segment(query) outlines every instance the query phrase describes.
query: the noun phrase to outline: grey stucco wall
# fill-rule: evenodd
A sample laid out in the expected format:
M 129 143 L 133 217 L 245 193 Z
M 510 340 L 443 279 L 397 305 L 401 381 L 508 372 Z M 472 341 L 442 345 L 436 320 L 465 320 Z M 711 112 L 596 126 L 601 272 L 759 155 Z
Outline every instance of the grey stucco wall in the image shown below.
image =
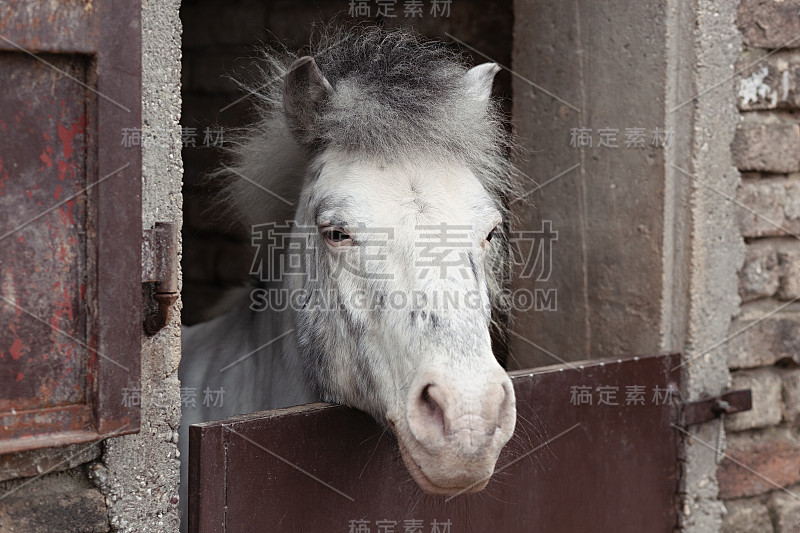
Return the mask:
M 531 350 L 524 338 L 512 337 L 512 353 L 522 366 L 538 366 L 594 358 L 659 352 L 662 249 L 665 157 L 664 148 L 651 142 L 655 129 L 664 130 L 666 61 L 664 21 L 666 4 L 654 2 L 564 2 L 556 4 L 518 1 L 515 5 L 514 68 L 523 78 L 514 78 L 514 127 L 523 155 L 516 163 L 531 180 L 525 182 L 526 201 L 512 204 L 521 231 L 537 231 L 548 220 L 559 236 L 551 255 L 552 268 L 547 280 L 518 276 L 514 281 L 516 289 L 556 291 L 557 308 L 515 314 L 513 330 L 523 336 L 533 331 L 542 350 Z M 627 146 L 628 131 L 639 128 L 645 131 L 643 146 Z M 615 142 L 600 146 L 598 131 L 615 130 Z M 574 134 L 582 130 L 593 138 L 591 144 L 581 146 Z
M 171 324 L 152 338 L 143 335 L 141 386 L 141 428 L 140 433 L 107 440 L 101 460 L 90 467 L 90 474 L 105 496 L 111 527 L 117 531 L 143 532 L 158 531 L 178 531 L 178 494 L 179 464 L 177 442 L 177 432 L 180 421 L 180 386 L 177 375 L 180 358 L 180 304 L 178 300 Z M 181 53 L 181 23 L 178 15 L 180 2 L 176 0 L 144 0 L 142 18 L 142 77 L 143 229 L 151 228 L 156 221 L 171 221 L 180 226 L 182 215 L 181 185 L 182 181 L 181 142 L 179 122 L 181 109 L 180 85 Z
M 699 0 L 686 6 L 694 12 L 695 20 L 690 64 L 686 65 L 686 56 L 676 49 L 675 61 L 682 61 L 685 66 L 675 73 L 679 76 L 692 75 L 694 99 L 689 102 L 692 126 L 688 158 L 690 177 L 677 170 L 674 179 L 688 207 L 688 218 L 679 220 L 688 248 L 687 256 L 689 267 L 685 335 L 682 345 L 665 346 L 683 349 L 685 361 L 691 361 L 684 369 L 684 393 L 689 401 L 724 392 L 730 381 L 726 357 L 731 320 L 738 312 L 739 301 L 737 272 L 744 260 L 744 247 L 736 221 L 736 205 L 724 198 L 734 198 L 740 181 L 739 173 L 733 165 L 730 148 L 738 119 L 735 102 L 734 65 L 741 49 L 741 41 L 736 24 L 736 3 Z M 718 421 L 690 429 L 694 437 L 686 442 L 685 471 L 684 479 L 683 530 L 687 532 L 706 532 L 719 530 L 724 507 L 719 499 L 714 446 L 717 441 Z
M 518 165 L 538 183 L 547 185 L 534 198 L 534 208 L 518 212 L 523 224 L 550 219 L 559 236 L 550 283 L 558 289 L 558 312 L 518 317 L 515 329 L 536 332 L 539 344 L 566 360 L 679 351 L 691 362 L 682 368 L 683 396 L 689 401 L 722 393 L 731 382 L 725 356 L 732 318 L 738 313 L 737 272 L 743 261 L 743 243 L 737 227 L 734 199 L 740 179 L 729 150 L 737 122 L 733 69 L 741 47 L 736 22 L 736 2 L 719 3 L 702 0 L 680 0 L 676 2 L 632 4 L 617 1 L 600 5 L 589 2 L 515 2 L 514 69 L 536 85 L 518 77 L 514 81 L 514 123 L 531 154 Z M 682 462 L 680 525 L 683 531 L 717 532 L 725 509 L 718 497 L 715 454 L 718 421 L 690 429 L 694 439 L 685 439 Z M 672 143 L 661 150 L 570 146 L 570 129 L 628 128 L 657 126 L 673 132 Z M 525 362 L 537 364 L 556 362 L 541 354 Z

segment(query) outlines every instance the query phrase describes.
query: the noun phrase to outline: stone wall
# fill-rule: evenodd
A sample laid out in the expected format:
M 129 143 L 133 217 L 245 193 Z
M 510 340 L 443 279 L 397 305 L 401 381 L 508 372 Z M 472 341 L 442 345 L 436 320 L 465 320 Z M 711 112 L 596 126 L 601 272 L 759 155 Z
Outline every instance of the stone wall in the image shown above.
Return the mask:
M 743 0 L 738 9 L 738 24 L 745 42 L 737 67 L 737 102 L 741 117 L 732 146 L 733 160 L 743 177 L 737 196 L 739 230 L 746 244 L 745 262 L 739 273 L 740 314 L 731 326 L 728 365 L 732 373 L 732 388 L 750 388 L 753 392 L 753 410 L 726 421 L 728 459 L 723 460 L 718 471 L 720 494 L 728 510 L 722 532 L 770 532 L 783 533 L 800 531 L 800 343 L 800 148 L 800 130 L 797 113 L 800 109 L 800 3 L 796 1 L 767 1 Z

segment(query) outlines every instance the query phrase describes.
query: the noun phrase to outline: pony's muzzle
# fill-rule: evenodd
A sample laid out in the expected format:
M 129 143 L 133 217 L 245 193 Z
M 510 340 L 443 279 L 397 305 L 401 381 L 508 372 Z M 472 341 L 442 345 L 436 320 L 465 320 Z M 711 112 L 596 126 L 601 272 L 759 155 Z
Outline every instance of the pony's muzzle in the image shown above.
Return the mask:
M 408 397 L 406 420 L 406 428 L 397 428 L 401 452 L 408 468 L 422 489 L 433 494 L 453 494 L 479 491 L 484 487 L 493 473 L 499 452 L 513 434 L 516 416 L 514 391 L 509 378 L 498 366 L 477 375 L 460 377 L 437 372 L 427 372 L 418 378 Z

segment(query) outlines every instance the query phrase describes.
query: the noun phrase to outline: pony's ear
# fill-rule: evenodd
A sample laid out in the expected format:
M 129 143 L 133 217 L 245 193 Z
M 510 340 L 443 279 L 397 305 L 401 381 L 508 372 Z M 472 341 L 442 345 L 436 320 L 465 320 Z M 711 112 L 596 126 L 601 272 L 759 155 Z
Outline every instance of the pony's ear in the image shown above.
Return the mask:
M 466 84 L 469 90 L 480 103 L 488 103 L 491 96 L 493 81 L 496 74 L 500 69 L 500 66 L 495 63 L 491 62 L 479 65 L 472 68 L 466 73 L 465 78 Z
M 284 110 L 290 127 L 301 143 L 305 144 L 313 140 L 315 136 L 315 127 L 317 113 L 332 91 L 332 87 L 318 67 L 312 56 L 305 56 L 296 60 L 285 74 L 283 97 Z

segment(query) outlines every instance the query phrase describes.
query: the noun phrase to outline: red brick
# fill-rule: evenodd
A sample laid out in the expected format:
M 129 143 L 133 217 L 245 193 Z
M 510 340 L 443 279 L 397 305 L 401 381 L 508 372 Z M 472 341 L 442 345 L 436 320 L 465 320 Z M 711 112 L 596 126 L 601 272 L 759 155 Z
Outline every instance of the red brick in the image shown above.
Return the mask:
M 758 241 L 747 245 L 744 264 L 739 274 L 739 294 L 743 302 L 769 297 L 775 294 L 780 286 L 780 278 L 781 272 L 779 268 L 778 255 L 772 243 L 768 241 Z
M 782 380 L 778 372 L 772 368 L 763 368 L 752 370 L 741 370 L 733 373 L 731 388 L 735 390 L 742 389 L 752 389 L 752 410 L 725 417 L 726 429 L 730 431 L 738 431 L 780 424 L 783 415 L 781 397 Z
M 744 499 L 725 502 L 727 512 L 719 533 L 768 533 L 772 532 L 772 523 L 770 517 L 769 511 L 765 505 L 757 499 Z
M 775 533 L 796 533 L 800 532 L 800 494 L 798 491 L 800 487 L 792 487 L 789 494 L 783 491 L 775 491 L 771 496 L 768 502 L 768 506 L 774 521 L 775 528 L 774 529 Z
M 784 487 L 800 482 L 800 444 L 786 432 L 771 431 L 766 434 L 755 436 L 746 433 L 729 435 L 726 456 L 720 464 L 717 473 L 720 489 L 720 498 L 731 499 L 754 496 L 772 491 L 779 487 Z M 731 458 L 746 466 L 745 468 L 734 462 Z
M 765 48 L 794 47 L 800 47 L 800 4 L 800 0 L 742 0 L 738 7 L 737 22 L 746 43 L 751 46 Z
M 788 59 L 784 57 L 769 56 L 761 60 L 755 54 L 744 54 L 736 65 L 737 75 L 737 103 L 740 110 L 748 110 L 797 109 L 800 105 L 800 58 L 794 58 Z
M 782 392 L 784 415 L 784 420 L 793 424 L 800 420 L 800 369 L 785 369 L 781 371 L 782 377 Z
M 739 204 L 737 214 L 740 230 L 744 237 L 784 236 L 791 235 L 800 235 L 800 181 L 787 178 L 770 178 L 753 181 L 749 180 L 743 183 L 737 192 L 737 200 Z
M 780 250 L 777 255 L 780 271 L 780 284 L 778 294 L 779 298 L 785 300 L 792 300 L 800 297 L 800 250 Z
M 800 170 L 800 128 L 799 124 L 785 123 L 766 124 L 753 122 L 746 122 L 738 126 L 731 147 L 734 165 L 741 170 L 760 171 L 780 173 L 785 172 L 792 172 Z
M 728 366 L 733 369 L 740 368 L 750 368 L 773 365 L 779 361 L 800 363 L 800 316 L 793 313 L 779 313 L 759 321 L 755 319 L 744 320 L 740 319 L 733 321 L 730 330 L 731 338 L 725 343 L 728 354 Z

